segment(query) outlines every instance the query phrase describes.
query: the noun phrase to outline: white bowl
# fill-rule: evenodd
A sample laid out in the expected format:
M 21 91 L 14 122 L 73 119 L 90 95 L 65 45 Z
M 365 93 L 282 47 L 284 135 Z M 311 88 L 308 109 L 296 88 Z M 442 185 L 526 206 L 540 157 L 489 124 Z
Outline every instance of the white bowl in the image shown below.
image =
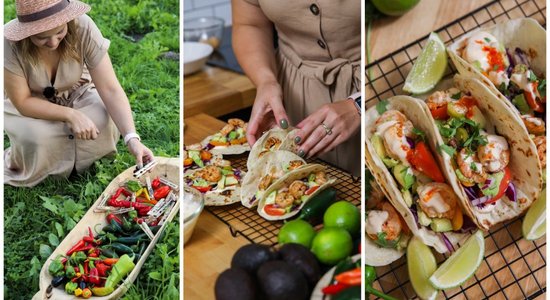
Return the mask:
M 183 59 L 184 57 L 184 76 L 198 71 L 202 69 L 209 57 L 213 51 L 213 47 L 209 45 L 204 43 L 194 42 L 184 42 Z
M 191 237 L 199 217 L 204 207 L 204 200 L 202 194 L 195 189 L 186 187 L 184 190 L 183 208 L 184 216 L 184 247 L 187 242 Z

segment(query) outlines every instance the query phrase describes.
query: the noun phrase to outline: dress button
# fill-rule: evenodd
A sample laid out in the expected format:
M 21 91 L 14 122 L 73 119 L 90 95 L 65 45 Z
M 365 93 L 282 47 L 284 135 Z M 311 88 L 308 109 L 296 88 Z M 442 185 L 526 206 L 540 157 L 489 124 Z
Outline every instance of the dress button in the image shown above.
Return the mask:
M 70 134 L 72 135 L 70 135 L 67 137 L 71 140 L 74 139 L 74 135 Z
M 318 15 L 319 13 L 319 8 L 316 4 L 312 4 L 310 7 L 310 11 L 315 15 Z
M 318 40 L 317 42 L 320 47 L 324 49 L 326 49 L 326 45 L 325 44 L 322 40 Z

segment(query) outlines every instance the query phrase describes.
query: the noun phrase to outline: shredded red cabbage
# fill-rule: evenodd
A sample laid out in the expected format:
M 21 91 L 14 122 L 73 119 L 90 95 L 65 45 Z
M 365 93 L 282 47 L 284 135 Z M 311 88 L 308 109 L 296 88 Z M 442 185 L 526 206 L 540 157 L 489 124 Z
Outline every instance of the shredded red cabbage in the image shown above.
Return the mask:
M 233 169 L 233 170 L 235 177 L 240 180 L 241 176 L 241 171 L 238 169 Z
M 470 217 L 466 215 L 463 215 L 463 223 L 462 227 L 459 231 L 462 233 L 471 232 L 471 231 L 476 229 L 477 227 Z
M 450 253 L 454 252 L 454 248 L 452 244 L 449 239 L 448 239 L 444 233 L 441 233 L 442 240 L 444 241 L 445 245 L 449 251 Z
M 476 193 L 476 192 L 473 187 L 464 187 L 464 189 L 470 201 L 471 201 L 477 198 Z
M 253 204 L 256 200 L 256 197 L 255 194 L 249 202 L 249 204 Z
M 490 199 L 492 198 L 488 196 L 482 196 L 484 197 L 477 198 L 473 200 L 471 200 L 471 204 L 477 206 L 481 206 Z
M 516 190 L 514 184 L 510 181 L 508 186 L 505 192 L 506 195 L 510 201 L 517 202 L 517 195 Z
M 215 146 L 210 143 L 208 143 L 205 147 L 205 149 L 210 150 L 214 148 Z
M 414 140 L 409 137 L 406 137 L 406 139 L 410 147 L 413 148 L 415 147 L 415 143 Z
M 483 190 L 484 190 L 488 188 L 488 186 L 489 188 L 493 180 L 494 179 L 488 178 L 487 178 L 485 182 L 484 181 L 484 186 L 480 189 Z
M 515 63 L 518 64 L 520 63 L 523 64 L 527 65 L 529 68 L 529 61 L 527 56 L 525 52 L 521 49 L 517 47 L 515 49 L 514 55 Z
M 418 220 L 418 214 L 415 207 L 414 206 L 410 208 L 412 214 L 415 220 L 415 223 L 418 225 L 416 226 L 420 226 Z

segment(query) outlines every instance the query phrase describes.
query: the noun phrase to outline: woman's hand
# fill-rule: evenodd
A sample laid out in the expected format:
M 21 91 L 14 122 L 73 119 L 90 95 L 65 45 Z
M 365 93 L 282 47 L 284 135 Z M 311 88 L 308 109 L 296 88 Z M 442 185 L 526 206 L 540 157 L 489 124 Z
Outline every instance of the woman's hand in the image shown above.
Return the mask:
M 282 91 L 280 85 L 275 82 L 258 86 L 255 100 L 247 128 L 247 139 L 251 147 L 261 135 L 263 132 L 268 130 L 279 124 L 280 127 L 284 129 L 288 128 L 288 118 L 282 102 Z
M 300 145 L 298 154 L 303 157 L 313 157 L 330 151 L 356 133 L 361 123 L 361 119 L 352 100 L 344 100 L 325 105 L 300 122 L 296 127 L 300 129 L 295 140 L 300 140 Z
M 74 136 L 78 139 L 87 140 L 93 140 L 97 138 L 99 131 L 93 121 L 83 113 L 77 110 L 72 109 L 69 114 L 67 119 L 67 123 Z
M 134 155 L 136 159 L 136 164 L 139 168 L 143 167 L 143 165 L 148 163 L 154 160 L 154 156 L 153 152 L 144 145 L 142 144 L 140 140 L 136 138 L 131 138 L 128 142 L 127 146 L 130 153 Z

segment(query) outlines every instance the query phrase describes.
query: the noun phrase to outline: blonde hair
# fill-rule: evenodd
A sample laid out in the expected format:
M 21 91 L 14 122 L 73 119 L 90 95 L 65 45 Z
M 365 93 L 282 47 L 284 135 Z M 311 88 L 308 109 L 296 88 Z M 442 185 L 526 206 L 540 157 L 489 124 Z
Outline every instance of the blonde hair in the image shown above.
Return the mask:
M 80 54 L 79 48 L 80 42 L 80 38 L 77 33 L 77 27 L 76 20 L 73 20 L 67 23 L 67 34 L 60 43 L 57 50 L 60 54 L 61 59 L 64 60 L 73 59 L 80 63 L 82 62 L 82 58 Z M 37 65 L 39 61 L 38 51 L 38 47 L 31 41 L 30 37 L 29 37 L 17 42 L 16 41 L 16 46 L 22 55 L 23 59 L 30 61 L 33 66 Z

